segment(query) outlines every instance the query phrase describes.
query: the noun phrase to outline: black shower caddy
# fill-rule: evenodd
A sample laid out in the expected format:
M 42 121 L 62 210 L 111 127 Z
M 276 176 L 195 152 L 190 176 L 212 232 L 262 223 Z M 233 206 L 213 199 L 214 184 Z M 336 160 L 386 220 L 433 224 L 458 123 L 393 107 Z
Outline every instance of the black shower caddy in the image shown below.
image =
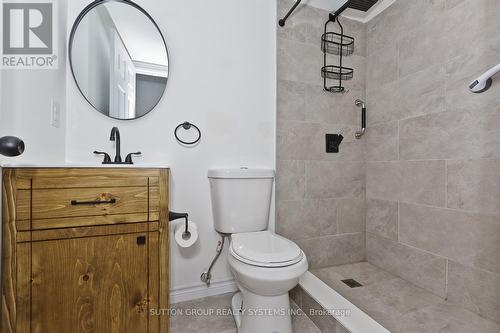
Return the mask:
M 354 38 L 344 34 L 344 29 L 338 18 L 341 12 L 340 9 L 338 12 L 329 15 L 329 20 L 325 23 L 324 30 L 321 40 L 321 47 L 324 56 L 323 58 L 324 62 L 321 71 L 324 83 L 324 90 L 333 93 L 342 93 L 347 92 L 342 82 L 344 81 L 352 79 L 354 74 L 354 69 L 349 67 L 345 67 L 343 61 L 343 57 L 352 55 L 354 51 Z M 338 65 L 334 65 L 328 64 L 328 54 L 339 55 L 339 60 Z M 340 29 L 340 33 L 329 31 L 328 30 L 329 23 L 337 23 Z M 338 85 L 329 85 L 328 80 L 338 80 Z
M 340 14 L 348 8 L 350 8 L 366 12 L 369 11 L 379 0 L 348 0 L 335 12 L 329 14 L 329 19 L 325 24 L 324 32 L 321 39 L 321 47 L 324 54 L 324 63 L 321 72 L 324 82 L 324 90 L 329 92 L 340 93 L 346 92 L 343 81 L 352 79 L 354 74 L 354 69 L 349 67 L 345 67 L 343 63 L 343 57 L 352 55 L 354 51 L 354 38 L 344 34 L 344 29 L 338 18 Z M 278 22 L 281 27 L 285 26 L 286 21 L 292 13 L 298 7 L 302 0 L 296 0 L 296 2 L 283 18 Z M 339 61 L 338 65 L 327 64 L 328 58 L 327 54 L 339 55 Z M 336 22 L 340 28 L 340 33 L 328 31 L 328 24 Z M 338 80 L 338 85 L 328 85 L 328 80 Z

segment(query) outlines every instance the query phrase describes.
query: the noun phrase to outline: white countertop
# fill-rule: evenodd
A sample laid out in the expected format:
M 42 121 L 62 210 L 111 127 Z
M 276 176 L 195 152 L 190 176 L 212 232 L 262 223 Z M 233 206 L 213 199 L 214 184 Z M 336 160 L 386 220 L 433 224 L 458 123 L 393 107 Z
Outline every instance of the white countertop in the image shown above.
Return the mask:
M 153 163 L 143 162 L 134 162 L 134 164 L 108 164 L 104 165 L 99 163 L 70 162 L 53 162 L 47 163 L 39 162 L 26 162 L 4 161 L 0 161 L 0 167 L 5 168 L 169 168 L 169 165 L 165 163 L 159 163 L 151 162 Z

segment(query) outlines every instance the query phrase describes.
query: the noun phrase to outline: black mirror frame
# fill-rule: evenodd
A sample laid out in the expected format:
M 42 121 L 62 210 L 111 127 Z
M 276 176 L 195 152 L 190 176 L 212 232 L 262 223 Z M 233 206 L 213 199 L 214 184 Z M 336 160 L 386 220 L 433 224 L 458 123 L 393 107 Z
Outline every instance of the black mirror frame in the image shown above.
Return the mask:
M 151 15 L 139 5 L 129 0 L 95 0 L 84 8 L 80 13 L 73 24 L 70 35 L 68 47 L 68 56 L 72 77 L 77 87 L 81 94 L 91 107 L 100 114 L 109 118 L 117 120 L 123 120 L 130 121 L 142 118 L 155 109 L 162 99 L 165 93 L 170 77 L 170 58 L 166 41 L 158 25 Z M 131 6 L 143 13 L 153 24 L 160 34 L 166 52 L 168 64 L 167 73 L 167 81 L 165 85 L 165 88 L 157 102 L 149 111 L 138 117 L 129 119 L 122 119 L 109 116 L 104 114 L 94 106 L 80 88 L 73 69 L 72 54 L 72 47 L 76 31 L 80 23 L 83 19 L 91 10 L 100 5 L 113 2 L 122 3 Z

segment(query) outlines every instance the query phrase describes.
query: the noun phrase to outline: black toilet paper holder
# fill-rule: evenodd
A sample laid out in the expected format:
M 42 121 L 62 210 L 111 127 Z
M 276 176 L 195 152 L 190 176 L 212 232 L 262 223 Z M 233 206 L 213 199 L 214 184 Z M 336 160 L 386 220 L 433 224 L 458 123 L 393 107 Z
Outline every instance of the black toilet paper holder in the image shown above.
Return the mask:
M 172 221 L 183 218 L 185 219 L 185 230 L 182 236 L 187 239 L 188 238 L 190 237 L 190 233 L 188 229 L 188 213 L 178 213 L 170 211 L 169 212 L 169 221 Z

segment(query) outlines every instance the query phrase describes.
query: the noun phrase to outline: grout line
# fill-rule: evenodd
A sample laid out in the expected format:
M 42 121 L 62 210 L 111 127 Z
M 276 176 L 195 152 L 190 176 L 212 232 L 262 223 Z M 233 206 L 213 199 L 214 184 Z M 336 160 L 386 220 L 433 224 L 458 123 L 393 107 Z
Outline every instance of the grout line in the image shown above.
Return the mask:
M 443 206 L 434 206 L 427 204 L 417 203 L 411 202 L 399 201 L 400 203 L 409 205 L 425 207 L 451 211 L 459 213 L 465 213 L 472 214 L 489 217 L 499 217 L 500 215 L 490 214 L 483 213 L 478 211 L 465 210 L 456 208 L 452 208 Z M 379 199 L 375 198 L 370 198 L 372 199 L 388 201 L 395 201 L 393 200 Z
M 448 161 L 446 160 L 444 161 L 445 165 L 445 170 L 444 174 L 445 180 L 444 178 L 445 196 L 445 206 L 447 209 L 448 205 Z
M 397 159 L 400 160 L 400 120 L 398 120 L 397 123 Z
M 448 276 L 449 264 L 449 260 L 447 257 L 446 261 L 445 272 L 445 300 L 447 300 L 448 296 Z
M 303 198 L 301 199 L 311 199 L 308 197 L 307 188 L 308 170 L 308 161 L 306 160 L 301 160 L 304 164 L 304 183 L 303 194 Z
M 368 231 L 365 232 L 366 236 L 370 235 L 383 240 L 386 241 L 394 243 L 398 243 L 398 241 L 381 235 L 374 232 Z
M 397 242 L 399 242 L 400 238 L 400 203 L 401 202 L 397 201 Z
M 397 160 L 369 160 L 365 162 L 370 163 L 375 163 L 396 162 L 415 162 L 436 161 L 450 161 L 448 162 L 463 161 L 467 162 L 470 161 L 492 161 L 496 162 L 500 161 L 500 158 L 483 158 L 469 157 L 466 157 L 462 158 L 439 158 L 431 159 L 427 158 L 417 159 L 404 159 L 399 161 Z
M 449 260 L 450 258 L 447 257 L 430 251 L 423 249 L 417 247 L 403 242 L 397 242 L 400 244 L 407 247 L 421 252 L 427 254 L 443 259 Z

